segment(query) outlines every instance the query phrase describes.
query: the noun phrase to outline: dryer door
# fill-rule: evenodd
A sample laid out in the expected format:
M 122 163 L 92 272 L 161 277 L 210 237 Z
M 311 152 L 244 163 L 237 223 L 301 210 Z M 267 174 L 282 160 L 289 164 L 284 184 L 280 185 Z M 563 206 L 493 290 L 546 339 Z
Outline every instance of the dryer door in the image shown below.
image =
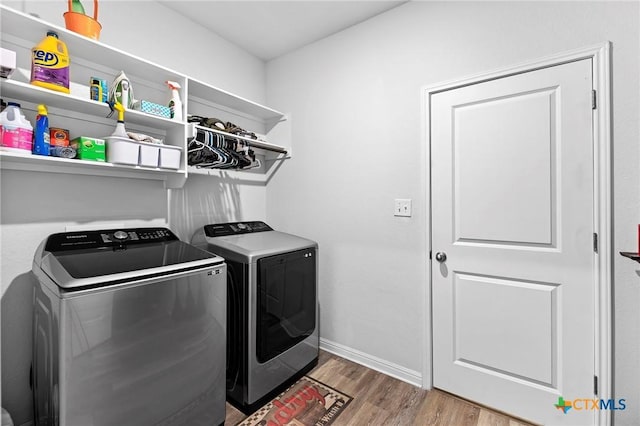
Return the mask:
M 264 363 L 287 350 L 312 334 L 316 326 L 316 252 L 314 247 L 306 249 L 259 259 L 257 263 L 258 276 L 257 293 L 257 358 L 260 363 Z

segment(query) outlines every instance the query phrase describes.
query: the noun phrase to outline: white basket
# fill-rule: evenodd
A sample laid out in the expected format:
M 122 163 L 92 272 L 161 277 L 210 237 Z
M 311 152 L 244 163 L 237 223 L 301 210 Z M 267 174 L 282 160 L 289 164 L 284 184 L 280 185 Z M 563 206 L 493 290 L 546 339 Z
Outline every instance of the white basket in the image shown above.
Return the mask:
M 133 165 L 138 165 L 139 161 L 140 145 L 136 142 L 130 139 L 116 136 L 109 136 L 104 138 L 107 144 L 106 151 L 107 161 L 111 163 Z
M 157 168 L 159 163 L 159 157 L 160 145 L 151 143 L 139 142 L 140 147 L 139 164 L 140 166 Z
M 180 164 L 182 149 L 179 147 L 168 145 L 159 145 L 160 150 L 159 157 L 159 168 L 180 169 Z

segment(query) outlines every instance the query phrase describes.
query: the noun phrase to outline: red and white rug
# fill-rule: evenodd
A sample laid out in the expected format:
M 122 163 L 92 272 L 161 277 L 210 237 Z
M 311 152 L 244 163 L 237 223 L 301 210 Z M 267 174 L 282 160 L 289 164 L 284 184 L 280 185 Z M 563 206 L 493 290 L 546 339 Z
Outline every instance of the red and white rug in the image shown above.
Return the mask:
M 285 425 L 296 426 L 326 426 L 332 424 L 338 415 L 348 406 L 353 398 L 337 390 L 307 376 L 304 376 L 289 388 L 264 406 L 242 421 L 236 426 L 281 426 Z

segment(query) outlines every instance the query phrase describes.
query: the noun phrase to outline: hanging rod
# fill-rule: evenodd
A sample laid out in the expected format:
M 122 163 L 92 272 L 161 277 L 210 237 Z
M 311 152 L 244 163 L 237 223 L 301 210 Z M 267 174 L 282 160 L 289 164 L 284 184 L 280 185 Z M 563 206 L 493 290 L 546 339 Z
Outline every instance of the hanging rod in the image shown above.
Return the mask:
M 191 123 L 192 129 L 190 132 L 191 138 L 195 138 L 197 131 L 209 132 L 223 135 L 232 138 L 242 140 L 248 146 L 265 150 L 283 154 L 287 154 L 287 149 L 281 146 L 271 144 L 267 142 L 254 139 L 247 137 L 241 136 L 226 132 L 206 127 Z

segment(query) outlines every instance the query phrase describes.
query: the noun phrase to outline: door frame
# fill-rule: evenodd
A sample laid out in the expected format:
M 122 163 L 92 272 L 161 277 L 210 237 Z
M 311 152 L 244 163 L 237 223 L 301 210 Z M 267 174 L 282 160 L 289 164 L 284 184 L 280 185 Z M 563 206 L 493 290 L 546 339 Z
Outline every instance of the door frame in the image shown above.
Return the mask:
M 598 252 L 594 254 L 595 258 L 594 270 L 595 274 L 594 293 L 596 319 L 595 323 L 594 344 L 595 348 L 594 373 L 598 378 L 598 391 L 597 398 L 607 400 L 613 397 L 613 359 L 612 284 L 613 280 L 612 257 L 613 241 L 612 222 L 612 193 L 611 110 L 611 42 L 607 41 L 596 45 L 569 51 L 485 73 L 464 78 L 453 80 L 422 88 L 422 132 L 426 155 L 426 197 L 425 202 L 427 209 L 425 244 L 430 257 L 426 263 L 427 284 L 424 289 L 423 306 L 424 318 L 422 380 L 422 388 L 429 389 L 433 388 L 432 293 L 432 267 L 431 254 L 432 250 L 431 157 L 431 138 L 430 115 L 431 96 L 437 93 L 514 75 L 585 59 L 592 59 L 593 87 L 596 92 L 595 100 L 597 108 L 593 110 L 594 176 L 593 188 L 594 192 L 594 230 L 598 235 Z M 595 410 L 596 425 L 609 426 L 612 421 L 612 410 Z

